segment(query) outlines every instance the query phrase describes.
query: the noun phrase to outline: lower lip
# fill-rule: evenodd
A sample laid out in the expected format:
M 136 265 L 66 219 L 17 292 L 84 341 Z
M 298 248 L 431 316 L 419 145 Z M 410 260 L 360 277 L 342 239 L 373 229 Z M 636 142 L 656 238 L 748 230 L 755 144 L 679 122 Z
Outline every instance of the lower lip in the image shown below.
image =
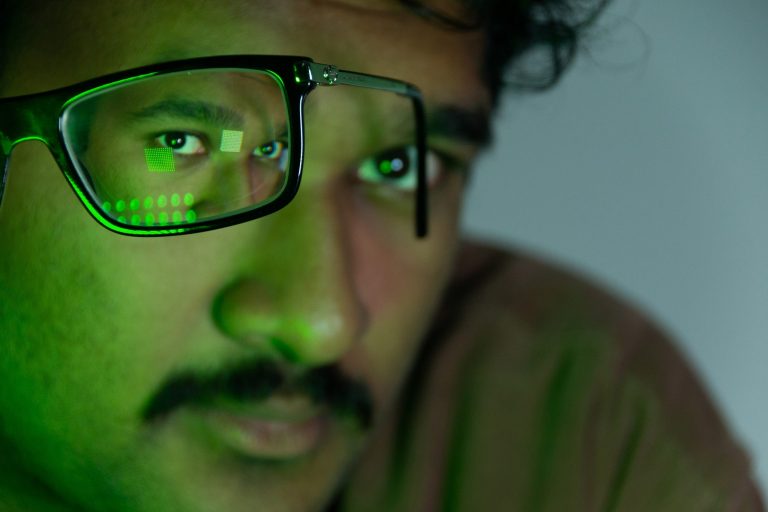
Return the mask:
M 329 420 L 326 415 L 318 415 L 302 421 L 284 421 L 270 420 L 248 416 L 217 412 L 212 412 L 206 415 L 207 422 L 219 439 L 236 451 L 246 456 L 260 459 L 283 460 L 295 459 L 307 455 L 317 448 L 327 432 Z

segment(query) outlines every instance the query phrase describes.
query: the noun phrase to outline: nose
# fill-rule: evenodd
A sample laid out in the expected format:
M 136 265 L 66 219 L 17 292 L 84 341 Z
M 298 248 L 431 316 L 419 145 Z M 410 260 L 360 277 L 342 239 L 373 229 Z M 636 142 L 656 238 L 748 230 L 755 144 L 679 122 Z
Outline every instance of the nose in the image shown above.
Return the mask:
M 221 290 L 214 302 L 213 315 L 216 326 L 230 339 L 259 351 L 265 351 L 295 365 L 312 367 L 337 362 L 358 343 L 367 325 L 367 316 L 354 280 L 354 260 L 333 187 L 326 182 L 306 180 L 294 200 L 280 212 L 244 225 L 238 230 L 248 235 L 248 242 L 242 245 L 244 254 L 236 278 Z

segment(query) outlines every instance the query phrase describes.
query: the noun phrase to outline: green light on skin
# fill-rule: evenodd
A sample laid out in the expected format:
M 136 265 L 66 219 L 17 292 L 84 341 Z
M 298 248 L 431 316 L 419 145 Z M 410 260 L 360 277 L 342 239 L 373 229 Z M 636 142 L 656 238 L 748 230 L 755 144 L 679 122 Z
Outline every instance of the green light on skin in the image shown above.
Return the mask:
M 315 330 L 305 321 L 301 320 L 287 320 L 282 326 L 283 332 L 285 333 L 286 339 L 290 339 L 298 341 L 297 345 L 300 346 L 305 343 L 307 343 L 316 338 Z M 277 352 L 289 362 L 297 362 L 301 360 L 300 353 L 290 344 L 286 343 L 283 339 L 276 337 L 272 337 L 268 339 L 273 349 Z
M 280 339 L 276 337 L 272 337 L 269 341 L 274 349 L 287 361 L 291 363 L 296 363 L 300 361 L 300 356 L 291 346 Z

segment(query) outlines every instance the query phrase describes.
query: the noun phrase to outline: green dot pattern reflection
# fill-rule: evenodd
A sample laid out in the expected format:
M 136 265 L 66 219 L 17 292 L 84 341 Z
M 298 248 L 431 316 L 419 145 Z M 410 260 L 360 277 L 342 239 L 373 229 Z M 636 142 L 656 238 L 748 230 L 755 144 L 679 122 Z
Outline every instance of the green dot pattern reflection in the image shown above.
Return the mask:
M 117 219 L 120 223 L 138 226 L 162 226 L 196 222 L 198 217 L 197 211 L 190 207 L 194 205 L 195 199 L 193 193 L 186 193 L 182 195 L 178 193 L 162 194 L 156 197 L 150 196 L 143 198 L 132 198 L 128 200 L 120 199 L 114 203 L 107 201 L 102 203 L 102 208 L 104 212 Z M 120 215 L 114 217 L 113 211 Z

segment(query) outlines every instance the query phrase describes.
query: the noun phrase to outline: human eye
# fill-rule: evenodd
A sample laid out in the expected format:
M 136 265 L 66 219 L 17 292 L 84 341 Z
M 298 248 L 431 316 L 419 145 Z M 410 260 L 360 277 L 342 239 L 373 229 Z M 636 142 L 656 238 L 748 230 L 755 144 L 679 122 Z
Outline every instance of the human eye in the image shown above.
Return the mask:
M 187 132 L 177 131 L 170 131 L 160 134 L 154 138 L 154 142 L 160 147 L 172 149 L 174 154 L 185 156 L 201 155 L 206 153 L 206 147 L 201 137 Z
M 385 186 L 404 192 L 415 192 L 417 185 L 417 171 L 418 151 L 414 145 L 390 149 L 365 159 L 357 168 L 357 178 L 366 183 Z M 432 187 L 439 182 L 444 171 L 440 156 L 430 149 L 426 156 L 426 169 L 428 187 Z
M 285 170 L 288 163 L 289 156 L 288 145 L 286 142 L 278 140 L 273 140 L 257 146 L 253 151 L 252 154 L 260 160 L 267 162 L 283 171 Z

